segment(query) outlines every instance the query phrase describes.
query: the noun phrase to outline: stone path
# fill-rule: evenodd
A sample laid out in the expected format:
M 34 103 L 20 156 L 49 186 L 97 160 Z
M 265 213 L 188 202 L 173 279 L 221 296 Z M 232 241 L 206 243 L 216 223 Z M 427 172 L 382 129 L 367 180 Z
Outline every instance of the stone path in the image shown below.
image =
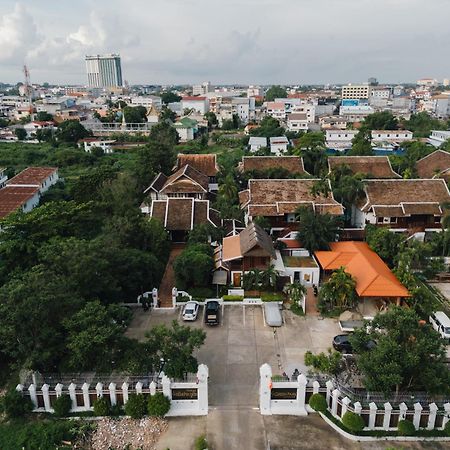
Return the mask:
M 172 290 L 175 285 L 175 275 L 173 267 L 173 262 L 178 255 L 182 252 L 185 247 L 185 244 L 172 244 L 170 255 L 168 260 L 162 280 L 158 291 L 159 299 L 161 303 L 161 307 L 172 307 Z

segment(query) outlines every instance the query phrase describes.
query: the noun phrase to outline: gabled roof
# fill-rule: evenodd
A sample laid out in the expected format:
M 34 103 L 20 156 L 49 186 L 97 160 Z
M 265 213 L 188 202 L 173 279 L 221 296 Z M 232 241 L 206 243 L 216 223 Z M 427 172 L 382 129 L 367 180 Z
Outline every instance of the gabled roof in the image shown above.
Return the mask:
M 386 156 L 330 156 L 328 159 L 329 170 L 331 171 L 339 166 L 345 165 L 349 167 L 353 174 L 359 173 L 372 176 L 376 178 L 401 178 L 400 175 L 393 171 L 389 158 Z
M 293 213 L 301 206 L 309 206 L 320 213 L 329 213 L 335 215 L 343 215 L 343 206 L 335 200 L 331 191 L 331 185 L 329 194 L 325 196 L 322 194 L 314 196 L 311 191 L 318 179 L 251 179 L 248 183 L 248 190 L 239 192 L 239 197 L 242 208 L 248 207 L 249 216 L 281 216 L 287 213 Z
M 307 120 L 307 114 L 303 113 L 292 113 L 288 115 L 287 119 L 288 121 L 303 120 Z
M 219 169 L 217 162 L 216 154 L 178 154 L 177 161 L 176 165 L 174 169 L 176 170 L 180 169 L 185 166 L 188 165 L 195 169 L 201 173 L 209 177 L 213 177 L 218 173 Z
M 222 259 L 224 262 L 242 258 L 253 249 L 258 248 L 264 251 L 268 257 L 275 258 L 275 252 L 272 241 L 270 237 L 265 230 L 253 222 L 251 222 L 240 234 L 224 238 L 222 248 L 223 250 L 222 255 Z
M 439 204 L 450 202 L 450 194 L 444 179 L 387 179 L 383 180 L 377 179 L 364 180 L 366 199 L 361 209 L 365 212 L 372 210 L 377 215 L 380 211 L 379 207 L 392 207 L 396 206 L 401 208 L 402 214 L 399 216 L 390 216 L 396 217 L 425 214 L 443 215 Z
M 150 191 L 150 190 L 154 190 L 155 192 L 159 192 L 167 181 L 168 177 L 164 174 L 163 173 L 159 173 L 152 182 L 149 187 L 145 189 L 144 193 L 146 193 Z
M 450 153 L 443 150 L 437 150 L 432 153 L 417 161 L 416 166 L 417 173 L 420 178 L 430 178 L 439 177 L 442 173 L 447 171 L 450 167 Z
M 8 185 L 1 189 L 0 190 L 0 218 L 6 217 L 6 216 L 15 211 L 24 205 L 25 203 L 39 192 L 39 186 L 8 186 Z
M 344 267 L 345 271 L 351 275 L 356 280 L 356 291 L 359 297 L 410 297 L 409 293 L 379 256 L 369 248 L 368 244 L 364 242 L 345 241 L 341 242 L 330 243 L 331 251 L 321 251 L 315 252 L 315 256 L 323 270 L 335 270 Z
M 18 174 L 16 175 L 7 182 L 7 185 L 15 185 L 40 186 L 47 178 L 56 173 L 58 169 L 53 167 L 28 167 Z
M 169 177 L 167 179 L 160 191 L 164 193 L 197 193 L 208 192 L 209 180 L 207 176 L 201 173 L 189 165 L 185 165 Z
M 243 171 L 263 171 L 278 168 L 285 169 L 294 174 L 303 174 L 310 175 L 304 170 L 303 158 L 298 156 L 244 156 L 241 165 Z

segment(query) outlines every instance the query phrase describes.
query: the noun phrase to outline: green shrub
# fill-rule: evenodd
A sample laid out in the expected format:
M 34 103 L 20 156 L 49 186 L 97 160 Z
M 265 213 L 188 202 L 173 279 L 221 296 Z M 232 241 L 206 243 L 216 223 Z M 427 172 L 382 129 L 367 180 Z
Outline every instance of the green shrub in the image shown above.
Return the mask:
M 33 408 L 33 404 L 28 396 L 24 396 L 19 392 L 15 390 L 9 390 L 2 399 L 2 409 L 7 416 L 11 418 L 15 418 L 22 417 L 31 412 Z
M 243 301 L 244 297 L 240 295 L 224 295 L 223 297 L 223 301 Z
M 302 307 L 296 303 L 294 303 L 290 306 L 290 310 L 295 314 L 299 316 L 304 316 L 305 314 Z
M 281 375 L 272 375 L 271 380 L 277 382 L 277 381 L 281 381 L 286 380 L 284 379 L 286 378 Z
M 448 421 L 445 426 L 444 429 L 445 434 L 450 437 L 450 421 Z
M 261 300 L 264 302 L 279 302 L 284 301 L 284 297 L 282 294 L 278 293 L 264 293 L 262 294 L 261 295 Z
M 343 425 L 351 431 L 357 433 L 363 430 L 363 429 L 365 425 L 363 418 L 359 415 L 353 412 L 349 411 L 347 411 L 342 418 L 342 421 Z
M 128 399 L 127 403 L 125 405 L 125 413 L 132 418 L 137 419 L 141 418 L 145 415 L 147 410 L 146 397 L 141 394 L 131 394 Z
M 400 420 L 398 424 L 398 434 L 402 436 L 411 436 L 415 434 L 416 430 L 414 425 L 411 421 L 404 419 L 406 420 Z
M 310 397 L 309 402 L 309 406 L 315 411 L 324 413 L 327 409 L 327 404 L 326 400 L 324 396 L 320 394 L 314 394 Z
M 121 406 L 117 404 L 116 405 L 112 405 L 110 408 L 109 415 L 114 417 L 119 416 L 123 414 L 123 410 Z
M 93 401 L 94 416 L 108 416 L 110 413 L 110 405 L 108 401 L 103 397 L 100 397 Z
M 150 416 L 163 417 L 167 414 L 170 408 L 170 399 L 162 394 L 163 393 L 159 392 L 154 395 L 149 397 L 148 404 L 148 413 Z
M 72 406 L 72 402 L 69 396 L 70 395 L 61 395 L 61 396 L 54 400 L 53 404 L 54 414 L 58 417 L 64 417 L 68 415 L 70 411 Z
M 204 450 L 208 449 L 208 444 L 206 439 L 204 435 L 202 435 L 198 437 L 195 442 L 195 450 Z

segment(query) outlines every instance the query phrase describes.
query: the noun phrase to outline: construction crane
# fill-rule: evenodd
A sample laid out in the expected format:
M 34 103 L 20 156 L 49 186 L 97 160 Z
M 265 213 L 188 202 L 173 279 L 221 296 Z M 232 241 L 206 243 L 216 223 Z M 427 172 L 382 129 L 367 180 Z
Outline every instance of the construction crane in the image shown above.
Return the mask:
M 29 97 L 28 98 L 29 104 L 29 112 L 31 121 L 35 120 L 34 119 L 33 107 L 32 100 L 32 86 L 30 80 L 30 73 L 28 68 L 26 64 L 23 67 L 23 71 L 25 79 L 25 86 L 24 84 L 25 90 L 25 96 Z

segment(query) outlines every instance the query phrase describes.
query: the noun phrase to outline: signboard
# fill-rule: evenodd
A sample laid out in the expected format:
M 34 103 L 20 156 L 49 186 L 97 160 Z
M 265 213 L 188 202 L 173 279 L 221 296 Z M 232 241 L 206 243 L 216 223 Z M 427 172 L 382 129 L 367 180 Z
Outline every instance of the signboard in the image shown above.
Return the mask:
M 172 400 L 197 400 L 198 398 L 198 389 L 192 388 L 191 389 L 185 388 L 187 389 L 179 388 L 173 388 L 171 391 L 172 396 Z
M 274 400 L 296 400 L 297 398 L 297 388 L 273 388 L 271 391 L 271 399 Z

